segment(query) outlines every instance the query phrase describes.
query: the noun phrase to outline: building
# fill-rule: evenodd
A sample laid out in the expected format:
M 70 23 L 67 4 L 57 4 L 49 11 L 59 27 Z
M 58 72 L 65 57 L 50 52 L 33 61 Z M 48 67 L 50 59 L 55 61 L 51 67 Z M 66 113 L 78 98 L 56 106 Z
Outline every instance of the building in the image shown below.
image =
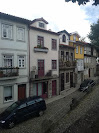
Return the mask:
M 84 79 L 84 43 L 80 41 L 79 42 L 80 35 L 76 32 L 72 32 L 74 33 L 70 33 L 70 40 L 69 45 L 75 47 L 75 59 L 77 63 L 76 62 L 77 66 L 76 64 L 77 68 L 75 71 L 75 83 L 77 83 L 79 85 Z
M 70 34 L 65 30 L 58 32 L 60 34 L 59 39 L 59 76 L 60 74 L 59 82 L 60 94 L 66 92 L 64 91 L 68 91 L 71 87 L 74 87 L 74 76 L 76 64 L 74 57 L 74 49 L 76 49 L 72 46 L 69 46 L 69 42 Z
M 36 95 L 40 96 L 44 98 L 49 98 L 51 97 L 59 94 L 59 85 L 58 81 L 59 77 L 59 63 L 58 59 L 59 45 L 59 37 L 58 33 L 56 33 L 50 30 L 47 30 L 47 26 L 48 22 L 44 19 L 43 18 L 39 18 L 37 19 L 36 19 L 31 22 L 29 34 L 30 38 L 30 68 L 30 96 L 32 96 Z
M 10 15 L 6 14 L 0 12 L 0 108 L 4 108 L 8 106 L 14 102 L 21 99 L 29 96 L 28 75 L 29 77 L 28 72 L 28 24 L 30 23 L 29 20 L 28 20 Z

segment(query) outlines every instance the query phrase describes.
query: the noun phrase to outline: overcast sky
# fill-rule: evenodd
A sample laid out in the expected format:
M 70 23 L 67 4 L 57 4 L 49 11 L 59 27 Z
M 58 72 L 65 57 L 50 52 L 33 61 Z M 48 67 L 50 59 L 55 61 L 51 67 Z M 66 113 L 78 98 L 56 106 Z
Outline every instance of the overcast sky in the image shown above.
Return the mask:
M 57 32 L 66 29 L 69 33 L 77 31 L 80 35 L 82 37 L 86 37 L 87 35 L 90 31 L 90 24 L 95 23 L 96 23 L 99 17 L 99 5 L 97 6 L 92 6 L 92 2 L 87 3 L 85 6 L 79 6 L 76 2 L 75 4 L 71 2 L 67 3 L 66 4 L 65 0 L 0 0 L 0 12 L 1 12 L 13 15 L 31 20 L 42 17 L 49 23 L 48 25 L 48 29 L 50 29 L 53 31 Z

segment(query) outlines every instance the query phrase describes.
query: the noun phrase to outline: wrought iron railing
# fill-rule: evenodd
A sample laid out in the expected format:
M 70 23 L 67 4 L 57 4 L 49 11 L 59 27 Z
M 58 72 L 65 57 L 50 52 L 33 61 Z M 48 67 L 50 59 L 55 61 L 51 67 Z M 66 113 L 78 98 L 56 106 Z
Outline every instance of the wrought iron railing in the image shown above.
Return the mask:
M 15 67 L 17 68 L 12 68 L 4 67 L 0 67 L 0 78 L 7 77 L 19 76 L 19 68 Z

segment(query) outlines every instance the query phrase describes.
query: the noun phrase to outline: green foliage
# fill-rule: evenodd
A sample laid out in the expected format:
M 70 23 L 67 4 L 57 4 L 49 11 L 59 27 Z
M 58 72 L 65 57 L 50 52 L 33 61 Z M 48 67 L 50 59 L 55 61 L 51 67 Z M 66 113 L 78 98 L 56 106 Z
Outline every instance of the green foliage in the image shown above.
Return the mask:
M 77 1 L 79 5 L 85 4 L 91 0 L 65 0 L 65 2 L 73 1 L 71 2 L 75 3 Z M 94 1 L 93 5 L 95 5 L 99 4 L 99 0 L 92 0 Z
M 98 46 L 99 48 L 99 19 L 96 24 L 92 24 L 91 27 L 91 31 L 88 36 L 91 41 L 92 44 Z

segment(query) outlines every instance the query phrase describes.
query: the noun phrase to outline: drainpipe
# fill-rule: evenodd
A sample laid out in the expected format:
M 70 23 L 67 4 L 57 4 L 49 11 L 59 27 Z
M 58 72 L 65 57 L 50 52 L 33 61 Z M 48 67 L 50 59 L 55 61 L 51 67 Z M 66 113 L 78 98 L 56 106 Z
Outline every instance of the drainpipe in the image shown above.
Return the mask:
M 29 97 L 30 95 L 30 88 L 31 90 L 30 83 L 30 29 L 28 25 L 28 50 L 29 54 L 28 52 L 29 58 L 29 63 L 28 61 L 29 65 Z

